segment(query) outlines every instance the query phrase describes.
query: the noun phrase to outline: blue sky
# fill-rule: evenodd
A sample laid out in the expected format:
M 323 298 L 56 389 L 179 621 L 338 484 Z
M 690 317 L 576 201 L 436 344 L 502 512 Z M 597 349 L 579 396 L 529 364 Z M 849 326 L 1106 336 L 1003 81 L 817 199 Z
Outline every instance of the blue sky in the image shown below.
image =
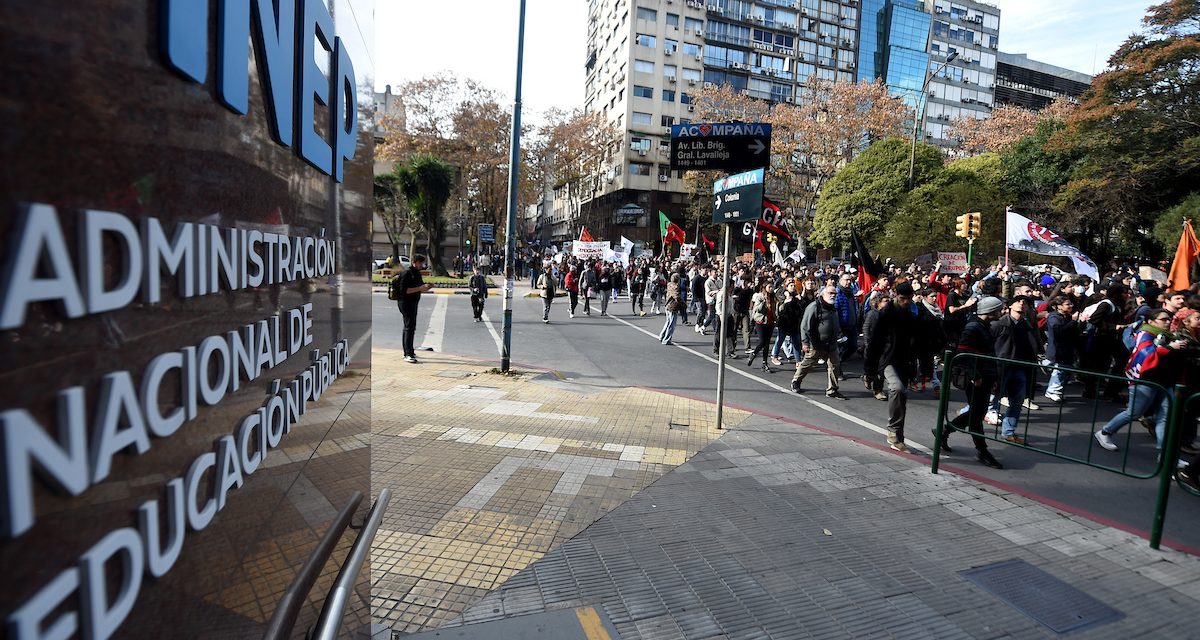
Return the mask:
M 381 91 L 386 83 L 395 85 L 445 69 L 478 80 L 511 98 L 514 89 L 516 40 L 519 0 L 459 0 L 451 2 L 419 2 L 412 0 L 376 0 L 376 87 Z M 1138 28 L 1148 2 L 1141 0 L 992 0 L 1001 10 L 1000 50 L 1011 53 L 1026 53 L 1032 59 L 1086 73 L 1102 71 L 1110 54 Z M 586 33 L 587 0 L 527 0 L 526 46 L 523 91 L 525 114 L 555 106 L 567 108 L 582 106 Z

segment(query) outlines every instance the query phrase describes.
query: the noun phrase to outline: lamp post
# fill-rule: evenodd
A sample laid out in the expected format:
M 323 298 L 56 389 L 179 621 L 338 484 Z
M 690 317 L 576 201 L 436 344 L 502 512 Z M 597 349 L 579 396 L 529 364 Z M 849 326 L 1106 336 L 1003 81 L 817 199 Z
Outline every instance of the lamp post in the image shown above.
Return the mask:
M 931 73 L 927 73 L 917 99 L 920 106 L 914 103 L 914 121 L 911 139 L 910 156 L 910 162 L 907 181 L 907 189 L 912 190 L 914 183 L 915 156 L 918 128 L 923 119 L 926 103 L 926 92 L 929 82 L 951 62 L 957 58 L 958 52 L 952 50 L 943 63 Z
M 521 111 L 522 102 L 521 97 L 526 4 L 526 0 L 520 0 L 519 7 L 518 38 L 516 72 L 509 166 L 508 195 L 508 206 L 506 223 L 505 286 L 503 305 L 503 336 L 501 352 L 501 370 L 507 373 L 510 369 L 510 358 L 512 331 L 512 304 L 514 281 L 514 261 L 520 161 Z

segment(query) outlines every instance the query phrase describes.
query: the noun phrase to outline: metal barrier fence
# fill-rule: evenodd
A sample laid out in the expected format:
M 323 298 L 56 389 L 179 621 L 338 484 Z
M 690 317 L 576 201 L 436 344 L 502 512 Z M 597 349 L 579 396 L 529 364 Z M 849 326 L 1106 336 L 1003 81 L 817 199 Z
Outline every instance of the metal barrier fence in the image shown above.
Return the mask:
M 1159 479 L 1150 543 L 1156 550 L 1160 545 L 1170 485 L 1174 478 L 1185 419 L 1194 420 L 1200 404 L 1200 393 L 1183 401 L 1181 386 L 1169 389 L 1157 383 L 1049 364 L 1041 364 L 973 353 L 946 351 L 938 408 L 931 471 L 937 474 L 941 456 L 940 442 L 947 433 L 958 432 L 1014 446 L 1135 479 Z M 1038 390 L 1044 390 L 1051 375 L 1065 385 L 1072 378 L 1087 380 L 1096 397 L 1055 403 L 1043 399 L 1054 411 L 1047 420 L 1041 410 L 1036 420 L 1027 402 L 1033 402 Z M 1140 417 L 1155 416 L 1154 436 L 1159 454 L 1152 466 L 1130 456 L 1138 447 L 1133 439 Z M 1115 452 L 1103 448 L 1095 435 L 1101 425 L 1125 432 Z M 1129 395 L 1123 407 L 1101 398 L 1100 388 L 1118 384 Z M 965 393 L 969 405 L 951 418 L 948 414 L 952 395 L 962 399 Z M 1000 421 L 993 425 L 982 424 L 988 410 L 998 410 Z M 953 381 L 963 382 L 976 390 L 959 392 Z M 1004 431 L 1010 430 L 1017 438 L 1005 438 Z M 1180 483 L 1184 492 L 1197 493 Z M 1118 455 L 1120 459 L 1111 462 L 1105 458 Z M 1007 406 L 1000 404 L 1007 397 Z

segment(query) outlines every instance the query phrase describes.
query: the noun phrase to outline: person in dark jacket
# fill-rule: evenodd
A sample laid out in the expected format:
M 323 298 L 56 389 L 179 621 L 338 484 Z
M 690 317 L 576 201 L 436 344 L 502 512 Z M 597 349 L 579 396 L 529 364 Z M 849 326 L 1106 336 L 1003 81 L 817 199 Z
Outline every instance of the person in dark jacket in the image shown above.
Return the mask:
M 578 282 L 579 294 L 583 296 L 583 308 L 586 315 L 591 315 L 591 298 L 597 293 L 598 280 L 596 270 L 593 266 L 585 264 L 582 268 Z
M 859 312 L 859 306 L 852 273 L 844 273 L 840 276 L 835 303 L 838 313 L 842 334 L 846 339 L 841 343 L 840 350 L 841 360 L 846 360 L 858 349 L 857 342 L 860 321 Z
M 762 371 L 771 372 L 768 361 L 771 340 L 777 319 L 777 300 L 774 294 L 773 283 L 767 279 L 760 286 L 760 290 L 752 296 L 750 314 L 758 335 L 758 342 L 748 359 L 748 365 L 753 365 L 755 359 L 761 350 L 762 360 Z
M 796 293 L 796 283 L 794 279 L 789 279 L 785 286 L 784 297 L 778 309 L 779 313 L 776 329 L 777 330 L 776 339 L 772 349 L 771 358 L 772 363 L 777 366 L 781 365 L 780 352 L 785 340 L 790 340 L 794 357 L 800 349 L 799 328 L 804 309 Z
M 996 356 L 995 340 L 991 326 L 1003 311 L 1003 302 L 998 298 L 989 296 L 981 299 L 975 304 L 976 313 L 968 317 L 967 323 L 960 334 L 956 356 L 951 366 L 960 373 L 951 372 L 951 379 L 960 378 L 964 381 L 967 404 L 966 409 L 949 422 L 956 428 L 970 430 L 979 462 L 991 468 L 1002 469 L 1002 465 L 989 452 L 983 435 L 983 421 L 989 405 L 989 398 L 998 377 L 994 361 L 985 358 Z M 944 429 L 939 445 L 946 453 L 953 452 L 948 443 L 950 430 Z M 985 356 L 977 359 L 972 355 Z
M 999 382 L 991 408 L 998 413 L 1002 398 L 1007 398 L 1008 406 L 1002 421 L 1002 436 L 1006 441 L 1016 444 L 1024 444 L 1024 440 L 1015 434 L 1032 376 L 1032 363 L 1036 362 L 1039 349 L 1037 329 L 1028 319 L 1033 307 L 1031 298 L 1023 296 L 1011 300 L 1007 312 L 989 326 L 995 340 L 995 354 L 1001 358 L 1031 363 L 1030 367 L 1010 363 L 1000 365 Z
M 607 316 L 607 309 L 613 290 L 613 268 L 601 265 L 598 270 L 596 288 L 600 303 L 600 316 Z
M 921 335 L 922 323 L 918 318 L 919 309 L 913 305 L 914 290 L 909 282 L 903 282 L 895 287 L 892 303 L 881 311 L 869 341 L 869 349 L 865 355 L 864 376 L 870 381 L 882 378 L 888 397 L 889 420 L 887 426 L 888 433 L 887 440 L 892 449 L 902 452 L 909 452 L 904 440 L 907 394 L 909 383 L 922 373 L 931 374 L 933 353 L 928 341 Z
M 485 303 L 487 296 L 487 280 L 482 274 L 478 266 L 469 281 L 468 286 L 473 314 L 475 322 L 481 322 Z
M 1113 284 L 1107 288 L 1106 296 L 1088 316 L 1085 348 L 1081 351 L 1080 368 L 1093 372 L 1106 373 L 1117 377 L 1106 379 L 1103 390 L 1104 399 L 1121 403 L 1126 399 L 1121 393 L 1120 377 L 1128 355 L 1121 341 L 1121 332 L 1129 322 L 1125 308 L 1131 296 L 1129 288 L 1121 284 Z M 1100 384 L 1100 379 L 1093 376 L 1081 377 L 1084 383 L 1083 398 L 1095 398 Z
M 629 286 L 631 306 L 631 312 L 641 316 L 645 316 L 644 301 L 646 286 L 649 275 L 646 267 L 632 269 L 632 274 L 629 279 Z
M 707 335 L 704 326 L 706 321 L 707 309 L 705 302 L 705 283 L 708 278 L 708 269 L 701 267 L 696 270 L 694 275 L 691 276 L 689 285 L 690 287 L 689 304 L 695 308 L 696 318 L 694 331 L 703 335 Z
M 409 268 L 401 277 L 397 285 L 399 292 L 397 303 L 403 319 L 403 326 L 402 343 L 405 360 L 410 363 L 417 363 L 414 343 L 418 309 L 421 293 L 432 290 L 433 285 L 425 283 L 421 274 L 421 269 L 425 268 L 426 257 L 422 255 L 414 255 Z
M 751 342 L 752 330 L 749 314 L 750 302 L 755 292 L 755 288 L 749 274 L 743 274 L 740 281 L 736 282 L 734 286 L 732 311 L 733 315 L 734 331 L 741 330 L 744 335 L 746 354 L 752 350 Z M 736 352 L 736 339 L 732 350 Z
M 891 302 L 890 296 L 879 296 L 873 299 L 864 317 L 863 330 L 863 348 L 865 353 L 869 346 L 870 337 L 878 320 L 880 311 Z M 869 380 L 864 376 L 864 385 L 878 401 L 887 401 L 887 396 L 883 391 L 882 380 L 877 378 Z
M 1054 367 L 1074 367 L 1076 356 L 1075 351 L 1079 336 L 1079 323 L 1071 317 L 1074 309 L 1074 301 L 1069 297 L 1061 295 L 1050 300 L 1049 304 L 1050 310 L 1046 322 L 1046 341 L 1044 365 Z M 1070 373 L 1054 368 L 1051 375 L 1044 395 L 1053 402 L 1059 403 L 1063 402 L 1062 394 L 1065 384 L 1072 378 Z
M 841 377 L 841 362 L 838 346 L 842 333 L 836 306 L 837 290 L 833 285 L 827 285 L 818 299 L 807 307 L 800 322 L 799 331 L 800 343 L 802 347 L 803 359 L 798 363 L 792 382 L 792 389 L 798 393 L 802 392 L 802 383 L 805 376 L 815 367 L 818 360 L 823 359 L 827 362 L 827 383 L 826 396 L 837 399 L 847 399 L 838 391 L 838 383 Z

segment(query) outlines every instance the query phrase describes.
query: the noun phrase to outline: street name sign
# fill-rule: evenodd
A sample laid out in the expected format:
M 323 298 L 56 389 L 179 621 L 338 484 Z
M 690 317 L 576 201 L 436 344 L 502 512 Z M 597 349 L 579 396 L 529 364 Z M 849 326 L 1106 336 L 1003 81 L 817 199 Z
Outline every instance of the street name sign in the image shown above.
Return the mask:
M 770 155 L 771 125 L 764 123 L 718 123 L 702 124 L 692 123 L 671 125 L 670 166 L 671 170 L 713 170 L 732 173 L 768 166 Z
M 482 244 L 492 244 L 495 242 L 494 233 L 494 224 L 478 224 L 478 241 Z
M 713 223 L 728 223 L 746 220 L 757 220 L 762 216 L 763 204 L 764 169 L 761 168 L 720 179 L 714 182 L 713 190 L 714 206 Z

